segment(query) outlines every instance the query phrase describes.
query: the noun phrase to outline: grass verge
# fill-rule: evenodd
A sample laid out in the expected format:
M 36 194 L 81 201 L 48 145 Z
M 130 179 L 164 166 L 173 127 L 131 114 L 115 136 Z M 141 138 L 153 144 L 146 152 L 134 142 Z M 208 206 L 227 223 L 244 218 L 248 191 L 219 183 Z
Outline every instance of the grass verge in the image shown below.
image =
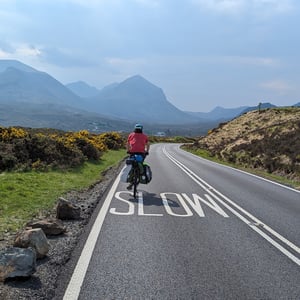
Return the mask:
M 290 187 L 300 190 L 300 182 L 287 179 L 287 178 L 281 176 L 268 173 L 264 171 L 252 168 L 246 168 L 242 166 L 226 162 L 223 161 L 215 157 L 210 155 L 208 151 L 204 149 L 200 149 L 194 150 L 184 146 L 181 148 L 196 155 L 209 160 L 238 169 L 255 175 L 259 176 Z
M 72 190 L 80 190 L 90 186 L 101 179 L 101 173 L 108 168 L 115 165 L 123 159 L 126 154 L 125 150 L 111 151 L 105 153 L 98 162 L 86 162 L 82 167 L 76 168 L 70 171 L 59 171 L 39 172 L 35 171 L 25 172 L 9 172 L 0 174 L 0 239 L 6 232 L 14 232 L 23 227 L 28 221 L 42 212 L 53 208 L 57 200 L 57 198 Z

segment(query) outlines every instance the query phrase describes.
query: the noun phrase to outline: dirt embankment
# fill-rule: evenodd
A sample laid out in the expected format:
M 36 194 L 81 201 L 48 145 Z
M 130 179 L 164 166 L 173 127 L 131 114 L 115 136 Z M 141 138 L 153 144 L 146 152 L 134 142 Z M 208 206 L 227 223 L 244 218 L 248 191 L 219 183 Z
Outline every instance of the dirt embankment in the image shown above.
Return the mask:
M 195 149 L 201 148 L 209 151 L 211 155 L 223 160 L 249 168 L 254 168 L 285 177 L 292 180 L 300 181 L 300 107 L 291 107 L 289 108 L 278 108 L 253 111 L 244 114 L 226 123 L 222 123 L 216 128 L 210 131 L 207 136 L 203 137 L 192 146 Z

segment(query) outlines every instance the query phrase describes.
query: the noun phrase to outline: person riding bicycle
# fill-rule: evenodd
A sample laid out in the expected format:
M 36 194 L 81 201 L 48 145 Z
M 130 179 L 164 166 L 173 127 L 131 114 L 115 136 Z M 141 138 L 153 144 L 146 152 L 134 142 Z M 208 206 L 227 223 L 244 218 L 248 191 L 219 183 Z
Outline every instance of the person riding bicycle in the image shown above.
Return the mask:
M 127 153 L 131 155 L 138 154 L 142 155 L 145 159 L 145 156 L 149 154 L 150 144 L 147 135 L 143 133 L 143 126 L 140 124 L 136 124 L 133 132 L 128 135 L 126 147 L 127 149 Z M 130 182 L 129 186 L 126 188 L 130 190 L 132 188 L 133 184 L 134 183 Z

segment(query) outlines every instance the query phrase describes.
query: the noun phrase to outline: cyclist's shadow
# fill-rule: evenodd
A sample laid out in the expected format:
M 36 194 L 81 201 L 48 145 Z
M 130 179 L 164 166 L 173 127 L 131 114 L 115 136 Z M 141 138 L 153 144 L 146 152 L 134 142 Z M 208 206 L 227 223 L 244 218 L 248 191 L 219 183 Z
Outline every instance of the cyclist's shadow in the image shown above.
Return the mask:
M 143 192 L 143 205 L 146 206 L 162 206 L 164 205 L 162 200 L 161 198 L 156 195 L 158 194 L 151 193 L 144 191 Z M 175 201 L 168 199 L 168 205 L 171 207 L 180 207 L 180 205 Z M 140 202 L 138 198 L 133 198 L 129 200 L 132 202 L 136 203 Z M 141 192 L 140 189 L 139 192 Z

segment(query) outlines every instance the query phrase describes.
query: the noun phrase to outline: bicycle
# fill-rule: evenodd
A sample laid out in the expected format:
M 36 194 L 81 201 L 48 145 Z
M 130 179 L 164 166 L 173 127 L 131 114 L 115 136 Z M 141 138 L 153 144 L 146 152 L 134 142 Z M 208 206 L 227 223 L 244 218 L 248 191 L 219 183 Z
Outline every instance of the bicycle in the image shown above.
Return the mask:
M 137 187 L 140 182 L 140 178 L 143 173 L 143 162 L 147 154 L 135 153 L 131 154 L 130 153 L 129 159 L 126 160 L 126 164 L 131 165 L 132 167 L 128 175 L 130 184 L 127 189 L 131 189 L 133 186 L 133 195 L 136 200 L 137 194 Z

